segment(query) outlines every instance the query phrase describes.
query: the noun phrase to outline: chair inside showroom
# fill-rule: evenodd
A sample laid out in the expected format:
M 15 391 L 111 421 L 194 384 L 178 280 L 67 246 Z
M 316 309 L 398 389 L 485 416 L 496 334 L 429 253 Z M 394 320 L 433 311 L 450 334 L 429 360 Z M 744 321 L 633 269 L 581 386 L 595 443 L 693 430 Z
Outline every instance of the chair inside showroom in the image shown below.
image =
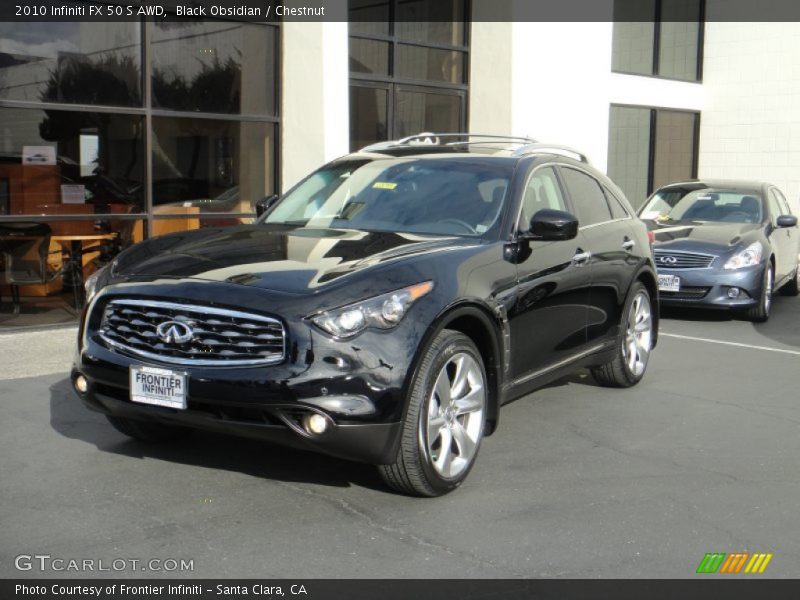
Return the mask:
M 51 229 L 47 224 L 39 223 L 6 223 L 0 225 L 0 251 L 3 257 L 5 282 L 11 287 L 14 314 L 20 314 L 20 296 L 19 285 L 45 284 L 53 280 L 61 274 L 61 270 L 51 270 L 48 263 Z

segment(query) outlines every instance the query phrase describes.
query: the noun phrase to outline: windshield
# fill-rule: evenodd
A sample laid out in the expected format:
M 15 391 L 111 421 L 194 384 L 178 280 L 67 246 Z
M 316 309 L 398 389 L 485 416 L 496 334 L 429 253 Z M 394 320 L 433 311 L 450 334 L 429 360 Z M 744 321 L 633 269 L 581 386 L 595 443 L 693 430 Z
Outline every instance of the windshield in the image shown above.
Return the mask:
M 722 190 L 707 188 L 689 190 L 680 188 L 669 188 L 656 192 L 639 214 L 642 219 L 664 222 L 677 221 L 729 222 L 738 223 L 759 223 L 762 219 L 762 197 L 754 192 L 746 191 Z
M 513 168 L 512 162 L 495 158 L 476 159 L 444 158 L 395 158 L 366 161 L 345 161 L 319 170 L 286 195 L 264 221 L 316 229 L 336 228 L 441 235 L 482 236 L 500 224 L 506 192 Z

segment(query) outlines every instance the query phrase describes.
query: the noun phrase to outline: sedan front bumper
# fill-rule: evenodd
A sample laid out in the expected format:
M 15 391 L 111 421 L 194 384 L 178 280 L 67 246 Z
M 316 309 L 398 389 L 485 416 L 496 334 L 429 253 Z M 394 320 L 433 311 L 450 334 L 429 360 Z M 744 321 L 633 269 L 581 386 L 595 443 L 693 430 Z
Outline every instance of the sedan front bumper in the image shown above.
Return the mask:
M 658 274 L 673 275 L 680 278 L 680 292 L 659 291 L 660 303 L 667 306 L 692 306 L 710 308 L 735 309 L 746 309 L 758 304 L 763 288 L 764 264 L 735 270 L 715 269 L 672 269 L 658 268 Z M 738 298 L 730 298 L 729 291 L 732 287 L 740 290 Z

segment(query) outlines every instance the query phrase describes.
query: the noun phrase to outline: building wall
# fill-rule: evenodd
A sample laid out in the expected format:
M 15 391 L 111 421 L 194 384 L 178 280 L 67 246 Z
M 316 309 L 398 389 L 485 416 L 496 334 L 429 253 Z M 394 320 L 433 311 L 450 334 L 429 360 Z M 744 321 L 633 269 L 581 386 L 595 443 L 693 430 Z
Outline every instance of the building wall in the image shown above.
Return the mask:
M 705 54 L 703 86 L 707 97 L 701 118 L 699 173 L 701 177 L 737 178 L 767 180 L 779 186 L 796 209 L 800 210 L 800 105 L 800 23 L 736 23 L 708 22 L 705 31 Z

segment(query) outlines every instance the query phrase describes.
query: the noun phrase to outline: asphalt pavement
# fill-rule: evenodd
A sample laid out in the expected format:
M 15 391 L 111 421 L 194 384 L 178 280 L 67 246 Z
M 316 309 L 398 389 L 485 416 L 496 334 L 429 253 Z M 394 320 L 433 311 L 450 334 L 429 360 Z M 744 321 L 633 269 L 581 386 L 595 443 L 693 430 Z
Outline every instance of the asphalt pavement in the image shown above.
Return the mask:
M 796 534 L 800 502 L 800 397 L 800 299 L 777 297 L 771 321 L 759 326 L 715 312 L 668 311 L 644 382 L 631 390 L 598 388 L 587 373 L 580 373 L 504 407 L 498 432 L 484 442 L 476 466 L 461 489 L 440 499 L 415 499 L 389 493 L 372 467 L 252 441 L 201 433 L 177 445 L 148 445 L 125 438 L 75 399 L 66 377 L 75 329 L 0 336 L 0 407 L 0 577 L 82 577 L 93 573 L 14 568 L 19 555 L 44 555 L 65 560 L 126 561 L 124 568 L 94 574 L 131 577 L 386 578 L 540 577 L 691 578 L 706 552 L 773 552 L 765 577 L 800 577 L 800 540 Z M 152 559 L 192 561 L 192 571 L 142 571 L 140 564 Z

